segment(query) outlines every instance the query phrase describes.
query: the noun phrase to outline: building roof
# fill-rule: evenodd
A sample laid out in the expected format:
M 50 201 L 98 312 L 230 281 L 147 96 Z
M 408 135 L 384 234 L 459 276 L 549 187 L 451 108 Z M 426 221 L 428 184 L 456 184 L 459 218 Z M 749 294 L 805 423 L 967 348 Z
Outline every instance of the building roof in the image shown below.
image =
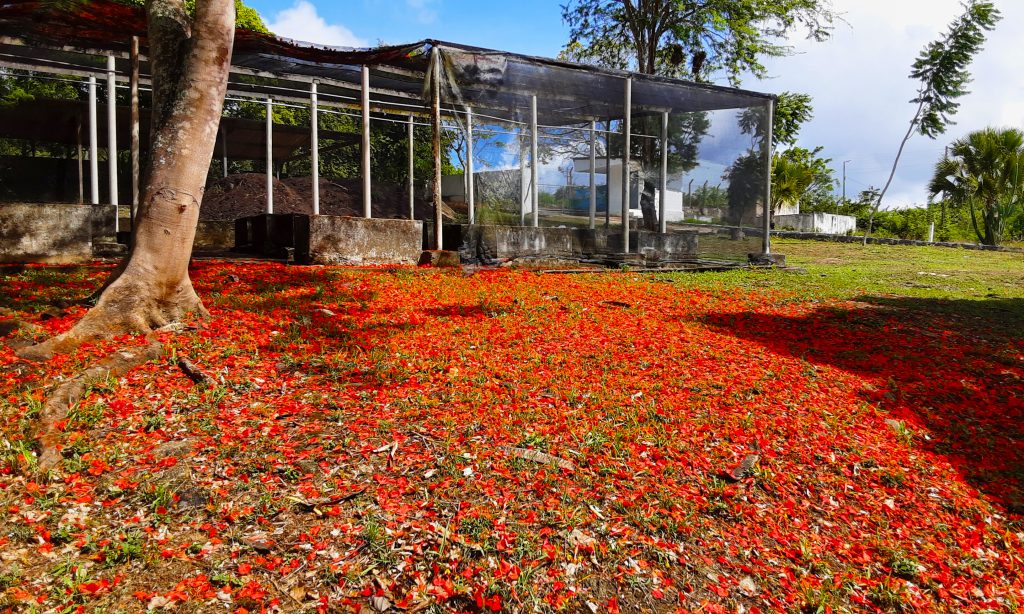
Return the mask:
M 317 80 L 323 101 L 356 106 L 362 66 L 368 66 L 374 109 L 408 114 L 424 111 L 431 54 L 437 48 L 442 61 L 442 98 L 446 107 L 458 109 L 467 107 L 498 120 L 521 122 L 529 118 L 531 101 L 535 95 L 541 124 L 572 125 L 623 117 L 624 79 L 631 77 L 633 114 L 669 112 L 680 113 L 764 106 L 774 96 L 731 88 L 604 69 L 557 60 L 466 46 L 435 40 L 369 49 L 351 49 L 309 44 L 242 29 L 237 30 L 232 58 L 233 74 L 230 91 L 260 96 L 272 95 L 280 99 L 304 99 L 311 81 Z M 129 40 L 138 34 L 143 56 L 146 52 L 146 18 L 143 9 L 109 0 L 70 1 L 64 0 L 0 0 L 0 65 L 68 72 L 104 72 L 106 55 L 116 55 L 119 74 L 126 74 Z

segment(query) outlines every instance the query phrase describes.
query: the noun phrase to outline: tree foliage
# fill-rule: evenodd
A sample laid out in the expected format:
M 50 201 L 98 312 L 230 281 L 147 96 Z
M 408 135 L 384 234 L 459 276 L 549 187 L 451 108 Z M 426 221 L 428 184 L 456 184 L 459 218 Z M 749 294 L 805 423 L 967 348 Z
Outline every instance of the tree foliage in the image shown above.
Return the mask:
M 761 76 L 765 73 L 762 58 L 784 56 L 790 49 L 781 41 L 795 30 L 802 29 L 814 40 L 824 40 L 829 34 L 835 15 L 823 0 L 571 0 L 561 8 L 563 20 L 570 26 L 570 38 L 561 54 L 565 58 L 614 68 L 703 81 L 722 70 L 735 85 L 743 72 Z
M 1017 129 L 1000 129 L 987 128 L 972 133 L 954 142 L 950 148 L 950 155 L 937 163 L 929 188 L 932 197 L 943 194 L 952 206 L 966 210 L 979 241 L 987 245 L 998 245 L 1002 241 L 1007 223 L 1024 206 L 1024 132 Z
M 962 4 L 964 11 L 949 26 L 945 35 L 941 38 L 928 44 L 913 64 L 910 78 L 919 81 L 918 95 L 912 101 L 917 108 L 894 159 L 888 179 L 880 192 L 869 220 L 868 231 L 865 235 L 865 245 L 873 225 L 873 218 L 881 206 L 882 201 L 893 181 L 900 159 L 908 141 L 916 132 L 933 139 L 946 131 L 959 107 L 958 99 L 969 93 L 966 85 L 972 80 L 968 69 L 973 59 L 981 49 L 987 32 L 992 30 L 1002 15 L 989 0 L 969 0 Z

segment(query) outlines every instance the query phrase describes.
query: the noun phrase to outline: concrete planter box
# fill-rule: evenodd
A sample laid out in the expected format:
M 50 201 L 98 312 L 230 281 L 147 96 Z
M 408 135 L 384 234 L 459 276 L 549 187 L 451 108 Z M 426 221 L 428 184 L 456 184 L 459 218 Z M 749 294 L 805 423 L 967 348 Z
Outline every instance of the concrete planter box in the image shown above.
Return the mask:
M 0 203 L 0 263 L 73 263 L 89 261 L 92 257 L 94 210 L 93 205 Z
M 316 216 L 289 214 L 267 214 L 235 220 L 235 246 L 237 250 L 275 257 L 284 257 L 290 252 L 299 264 L 416 264 L 421 254 L 422 222 L 398 219 L 371 219 L 335 216 Z
M 234 245 L 235 231 L 235 222 L 231 221 L 199 221 L 194 242 L 193 249 L 222 250 L 230 249 Z

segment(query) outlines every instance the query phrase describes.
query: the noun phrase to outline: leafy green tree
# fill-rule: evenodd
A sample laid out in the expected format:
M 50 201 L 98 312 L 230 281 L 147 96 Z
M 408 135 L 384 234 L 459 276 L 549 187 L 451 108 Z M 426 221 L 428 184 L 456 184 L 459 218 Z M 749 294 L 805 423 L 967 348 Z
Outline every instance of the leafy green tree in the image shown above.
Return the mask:
M 949 156 L 939 161 L 928 188 L 932 196 L 944 194 L 948 203 L 955 207 L 968 211 L 972 227 L 979 241 L 987 245 L 999 245 L 1003 238 L 1007 223 L 1020 212 L 1024 203 L 1024 132 L 1017 129 L 1000 129 L 987 128 L 970 134 L 952 144 Z
M 620 69 L 704 81 L 715 72 L 724 71 L 735 85 L 743 73 L 764 76 L 763 58 L 784 56 L 790 52 L 783 39 L 795 30 L 804 29 L 811 38 L 821 41 L 827 38 L 835 15 L 824 0 L 571 0 L 562 7 L 562 18 L 570 26 L 570 38 L 561 55 L 565 58 Z
M 912 101 L 917 107 L 908 129 L 899 147 L 888 178 L 873 207 L 864 241 L 864 245 L 871 233 L 874 216 L 880 208 L 885 195 L 892 183 L 901 157 L 907 143 L 915 132 L 933 139 L 945 132 L 948 126 L 954 123 L 951 118 L 959 108 L 959 99 L 969 93 L 967 86 L 971 79 L 968 68 L 985 41 L 986 32 L 991 31 L 1002 17 L 992 2 L 983 0 L 968 0 L 963 6 L 964 12 L 950 24 L 945 35 L 941 38 L 928 44 L 921 52 L 912 67 L 910 78 L 920 82 L 917 96 Z

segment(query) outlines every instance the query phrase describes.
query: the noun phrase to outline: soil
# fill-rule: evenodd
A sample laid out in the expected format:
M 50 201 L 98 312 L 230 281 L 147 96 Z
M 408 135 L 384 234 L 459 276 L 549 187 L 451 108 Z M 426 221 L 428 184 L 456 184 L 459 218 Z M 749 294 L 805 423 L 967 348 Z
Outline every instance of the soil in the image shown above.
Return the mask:
M 230 220 L 264 213 L 266 209 L 266 175 L 261 173 L 239 173 L 213 182 L 208 186 L 200 211 L 200 219 L 205 221 Z M 347 216 L 362 216 L 362 190 L 361 179 L 320 178 L 320 213 L 324 215 Z M 310 177 L 293 177 L 273 180 L 274 213 L 312 214 L 312 183 Z M 374 185 L 372 193 L 372 217 L 377 218 L 408 218 L 409 211 L 408 193 L 405 186 L 385 185 Z M 429 202 L 418 197 L 415 202 L 415 217 L 422 220 L 432 218 Z

